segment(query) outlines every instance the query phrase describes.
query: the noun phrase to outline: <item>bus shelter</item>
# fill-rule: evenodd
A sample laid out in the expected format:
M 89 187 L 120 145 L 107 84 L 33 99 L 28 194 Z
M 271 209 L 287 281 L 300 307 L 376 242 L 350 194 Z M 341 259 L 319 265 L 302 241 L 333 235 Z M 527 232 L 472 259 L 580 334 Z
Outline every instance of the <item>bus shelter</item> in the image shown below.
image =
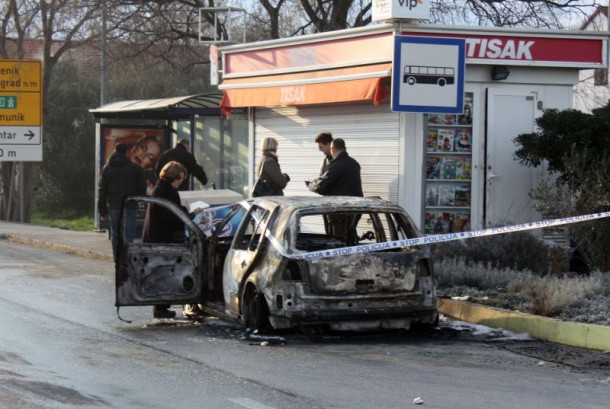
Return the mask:
M 117 142 L 129 145 L 128 156 L 144 169 L 148 185 L 151 190 L 156 181 L 155 166 L 162 152 L 172 147 L 181 139 L 190 139 L 193 154 L 208 176 L 208 184 L 203 186 L 196 180 L 190 181 L 190 190 L 203 191 L 211 189 L 232 191 L 241 196 L 246 195 L 248 184 L 248 156 L 249 148 L 247 119 L 245 114 L 239 111 L 233 111 L 231 116 L 222 116 L 220 108 L 223 93 L 208 93 L 196 95 L 157 99 L 120 101 L 103 105 L 90 111 L 96 120 L 96 185 L 99 180 L 101 169 L 113 152 Z M 100 219 L 96 213 L 97 227 Z

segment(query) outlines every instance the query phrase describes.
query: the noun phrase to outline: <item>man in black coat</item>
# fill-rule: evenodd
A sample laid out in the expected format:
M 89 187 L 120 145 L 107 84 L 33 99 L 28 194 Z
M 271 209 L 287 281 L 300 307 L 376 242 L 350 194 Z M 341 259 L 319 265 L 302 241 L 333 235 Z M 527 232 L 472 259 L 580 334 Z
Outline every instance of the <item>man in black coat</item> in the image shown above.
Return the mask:
M 335 196 L 363 196 L 359 163 L 347 154 L 344 140 L 340 138 L 331 140 L 331 152 L 333 159 L 328 165 L 324 174 L 310 184 L 310 190 L 322 195 Z M 349 215 L 331 215 L 325 222 L 330 233 L 335 237 L 345 239 L 347 245 L 352 245 L 356 244 L 356 228 L 359 218 Z
M 186 139 L 181 139 L 174 148 L 165 151 L 157 162 L 155 169 L 158 177 L 161 170 L 169 161 L 176 161 L 182 164 L 186 169 L 190 175 L 192 175 L 198 179 L 202 185 L 206 185 L 208 180 L 207 176 L 203 168 L 197 162 L 194 156 L 190 152 L 190 141 Z M 180 191 L 185 191 L 189 189 L 189 178 L 187 177 L 180 185 L 178 189 Z
M 347 154 L 344 139 L 338 138 L 331 141 L 331 152 L 333 159 L 328 165 L 325 172 L 310 185 L 310 190 L 322 195 L 335 196 L 355 196 L 362 197 L 363 195 L 359 163 Z
M 120 143 L 115 146 L 115 153 L 111 156 L 101 172 L 98 195 L 98 210 L 101 220 L 105 221 L 109 219 L 113 254 L 116 259 L 119 236 L 119 220 L 124 198 L 130 195 L 146 195 L 146 184 L 142 168 L 126 156 L 128 145 Z M 137 206 L 136 202 L 131 202 L 124 216 L 125 242 L 133 242 L 135 235 L 137 215 Z

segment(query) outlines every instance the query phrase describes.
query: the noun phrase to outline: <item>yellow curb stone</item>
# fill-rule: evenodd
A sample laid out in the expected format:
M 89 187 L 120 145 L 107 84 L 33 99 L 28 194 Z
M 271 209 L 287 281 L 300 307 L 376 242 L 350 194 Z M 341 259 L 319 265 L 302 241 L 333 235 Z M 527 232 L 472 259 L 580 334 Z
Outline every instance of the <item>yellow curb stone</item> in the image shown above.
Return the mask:
M 471 323 L 484 325 L 489 327 L 507 330 L 517 333 L 527 333 L 536 338 L 556 343 L 595 350 L 610 351 L 610 326 L 569 322 L 491 307 L 482 306 L 462 301 L 439 297 L 437 305 L 439 313 L 455 319 Z

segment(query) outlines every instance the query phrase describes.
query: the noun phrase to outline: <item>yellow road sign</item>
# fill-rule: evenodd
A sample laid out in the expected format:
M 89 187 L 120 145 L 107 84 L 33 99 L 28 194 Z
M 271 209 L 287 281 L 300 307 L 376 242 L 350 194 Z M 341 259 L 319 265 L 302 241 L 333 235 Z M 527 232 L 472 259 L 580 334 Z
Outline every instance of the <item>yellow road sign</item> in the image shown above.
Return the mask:
M 40 126 L 42 122 L 41 93 L 41 61 L 4 60 L 0 60 L 0 126 L 17 125 Z
M 40 93 L 42 89 L 41 66 L 41 61 L 9 60 L 0 60 L 0 92 L 8 92 L 12 91 L 27 92 L 36 92 Z
M 0 93 L 0 126 L 11 125 L 23 125 L 38 126 L 42 123 L 41 102 L 41 93 L 24 93 L 15 92 L 11 93 Z
M 42 156 L 42 88 L 41 61 L 13 60 L 0 60 L 0 161 L 42 161 Z

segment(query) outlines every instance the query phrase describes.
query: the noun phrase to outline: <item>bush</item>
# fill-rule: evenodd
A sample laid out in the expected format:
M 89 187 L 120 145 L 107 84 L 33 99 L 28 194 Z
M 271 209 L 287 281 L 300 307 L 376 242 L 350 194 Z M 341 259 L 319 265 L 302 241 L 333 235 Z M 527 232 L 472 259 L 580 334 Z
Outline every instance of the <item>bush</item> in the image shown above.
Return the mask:
M 569 308 L 577 306 L 592 297 L 610 295 L 610 274 L 597 272 L 585 277 L 579 276 L 569 276 L 564 268 L 560 277 L 547 274 L 547 270 L 555 261 L 553 251 L 558 248 L 550 248 L 530 233 L 515 232 L 509 234 L 471 239 L 467 241 L 455 241 L 437 244 L 432 247 L 435 274 L 440 294 L 455 296 L 470 296 L 486 304 L 511 309 L 517 309 L 543 316 L 556 317 Z M 565 260 L 565 251 L 561 250 L 562 254 Z
M 506 289 L 513 280 L 522 279 L 522 277 L 531 277 L 530 273 L 517 271 L 507 268 L 497 268 L 481 262 L 467 262 L 462 258 L 446 258 L 446 259 L 435 261 L 434 268 L 437 283 L 440 288 L 461 287 L 463 286 L 480 290 L 491 290 Z
M 544 316 L 553 317 L 558 315 L 563 310 L 569 307 L 580 305 L 585 299 L 597 294 L 609 291 L 603 286 L 604 279 L 601 273 L 595 273 L 588 277 L 563 278 L 549 277 L 538 277 L 533 280 L 528 287 L 523 288 L 522 292 L 531 299 L 531 313 Z
M 547 244 L 529 232 L 515 232 L 511 233 L 436 244 L 432 248 L 432 253 L 435 261 L 460 258 L 466 263 L 481 263 L 497 269 L 513 269 L 519 271 L 529 271 L 540 274 L 547 274 L 550 268 L 550 250 Z

